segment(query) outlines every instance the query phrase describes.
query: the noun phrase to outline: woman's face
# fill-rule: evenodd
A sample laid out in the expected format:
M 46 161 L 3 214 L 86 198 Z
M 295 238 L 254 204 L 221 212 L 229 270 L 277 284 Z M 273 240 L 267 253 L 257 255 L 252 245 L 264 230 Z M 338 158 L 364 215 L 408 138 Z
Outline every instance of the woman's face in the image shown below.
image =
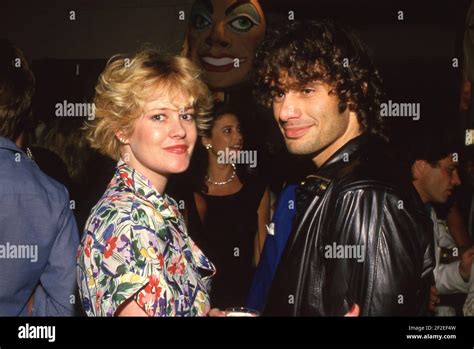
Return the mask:
M 187 169 L 197 136 L 196 124 L 194 118 L 194 109 L 187 103 L 188 99 L 184 94 L 170 95 L 165 93 L 159 88 L 154 88 L 144 106 L 143 112 L 135 122 L 133 133 L 128 138 L 129 161 L 123 159 L 150 179 L 153 174 L 167 178 L 170 174 L 183 172 Z
M 189 56 L 204 72 L 204 78 L 213 89 L 224 88 L 238 84 L 246 79 L 252 66 L 253 58 L 256 49 L 264 37 L 266 24 L 263 12 L 258 0 L 196 0 L 191 11 L 191 21 L 188 33 Z
M 211 131 L 211 137 L 203 137 L 202 141 L 203 145 L 211 144 L 214 152 L 225 151 L 226 147 L 230 150 L 238 151 L 242 149 L 243 139 L 240 127 L 240 124 L 236 116 L 232 114 L 224 114 L 215 121 Z

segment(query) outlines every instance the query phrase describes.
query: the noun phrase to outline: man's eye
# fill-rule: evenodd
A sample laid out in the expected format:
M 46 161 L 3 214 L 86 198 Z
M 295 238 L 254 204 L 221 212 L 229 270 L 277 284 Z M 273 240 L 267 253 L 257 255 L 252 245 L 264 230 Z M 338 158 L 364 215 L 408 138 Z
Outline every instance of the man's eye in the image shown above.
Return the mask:
M 245 16 L 240 16 L 229 22 L 229 24 L 230 28 L 235 31 L 240 32 L 246 32 L 250 30 L 251 28 L 255 26 L 255 23 L 249 18 Z
M 165 117 L 165 115 L 163 114 L 156 114 L 152 116 L 152 120 L 155 121 L 164 121 Z
M 194 119 L 194 115 L 192 114 L 182 114 L 181 117 L 184 120 L 189 121 L 193 121 Z
M 302 88 L 302 93 L 306 95 L 308 95 L 314 93 L 314 89 L 310 88 L 304 88 L 303 90 Z
M 203 31 L 207 29 L 211 26 L 212 22 L 201 14 L 197 14 L 193 16 L 191 20 L 192 25 L 196 30 Z
M 281 101 L 284 97 L 285 96 L 285 92 L 281 91 L 272 91 L 271 96 L 274 101 Z
M 224 128 L 224 133 L 230 133 L 231 131 L 231 129 L 230 128 L 226 128 L 225 130 Z

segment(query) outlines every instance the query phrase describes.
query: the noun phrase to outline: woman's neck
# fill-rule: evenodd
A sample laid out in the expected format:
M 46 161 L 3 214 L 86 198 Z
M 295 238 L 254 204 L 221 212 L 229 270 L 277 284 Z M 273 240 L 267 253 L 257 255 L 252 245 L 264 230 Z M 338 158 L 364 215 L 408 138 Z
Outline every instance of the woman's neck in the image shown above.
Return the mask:
M 234 170 L 231 164 L 227 163 L 224 164 L 218 163 L 217 158 L 214 154 L 210 154 L 209 157 L 209 162 L 207 174 L 209 178 L 213 181 L 224 181 L 228 179 L 232 174 Z

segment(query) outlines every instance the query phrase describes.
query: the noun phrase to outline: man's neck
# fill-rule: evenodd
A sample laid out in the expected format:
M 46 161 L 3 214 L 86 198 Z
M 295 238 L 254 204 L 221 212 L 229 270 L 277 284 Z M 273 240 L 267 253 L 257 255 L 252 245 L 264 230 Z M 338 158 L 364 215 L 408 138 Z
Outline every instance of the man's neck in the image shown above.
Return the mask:
M 417 180 L 414 180 L 413 183 L 413 185 L 415 188 L 422 201 L 425 205 L 429 203 L 431 203 L 430 202 L 427 195 L 424 192 L 420 184 Z
M 347 132 L 341 137 L 327 147 L 313 158 L 313 161 L 317 167 L 321 167 L 327 160 L 341 148 L 351 140 L 357 137 L 363 133 L 358 130 L 353 130 L 355 131 Z
M 14 141 L 15 144 L 18 148 L 23 149 L 24 143 L 25 143 L 24 140 L 24 132 L 21 132 L 20 134 Z

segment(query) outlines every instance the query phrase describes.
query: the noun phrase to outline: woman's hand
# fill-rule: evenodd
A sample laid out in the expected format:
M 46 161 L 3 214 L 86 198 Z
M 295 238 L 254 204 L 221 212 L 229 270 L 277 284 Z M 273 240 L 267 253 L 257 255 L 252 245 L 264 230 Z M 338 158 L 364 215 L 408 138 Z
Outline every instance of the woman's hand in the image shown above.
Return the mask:
M 220 308 L 214 308 L 209 311 L 208 316 L 213 317 L 225 317 L 226 315 L 224 311 L 219 309 Z

